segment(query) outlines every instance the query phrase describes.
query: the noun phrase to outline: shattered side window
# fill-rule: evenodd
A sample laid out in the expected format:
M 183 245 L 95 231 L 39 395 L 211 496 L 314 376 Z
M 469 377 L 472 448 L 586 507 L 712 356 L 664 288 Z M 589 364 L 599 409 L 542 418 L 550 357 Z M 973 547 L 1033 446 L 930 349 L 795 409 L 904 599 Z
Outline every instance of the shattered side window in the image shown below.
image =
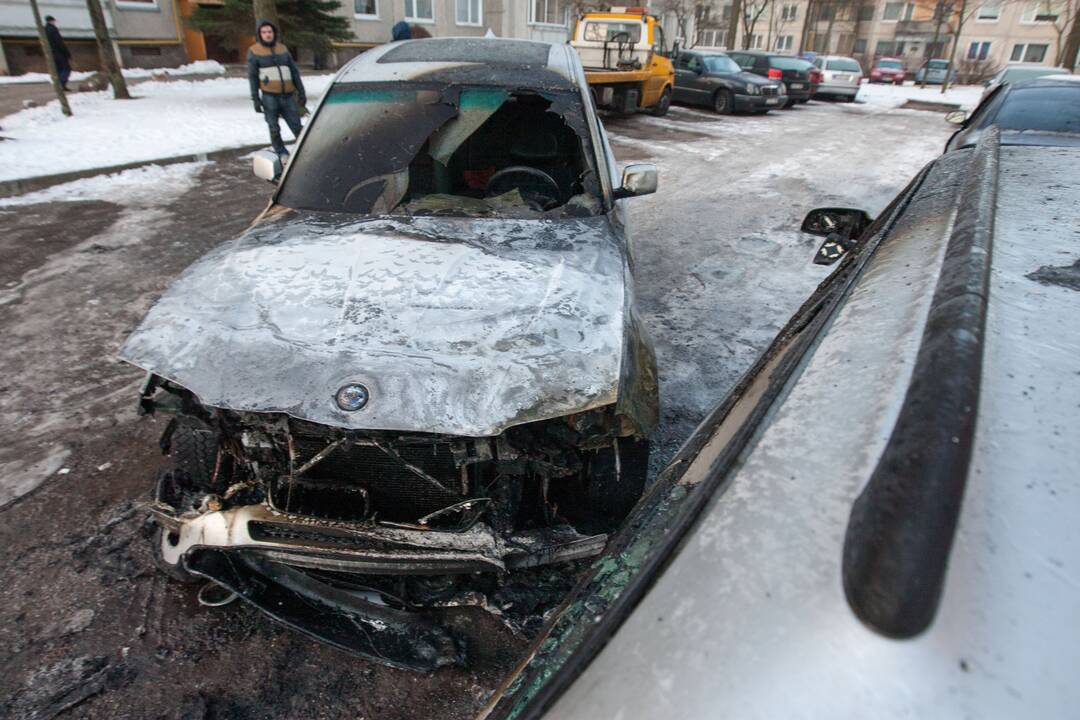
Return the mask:
M 375 215 L 391 214 L 532 217 L 557 215 L 590 216 L 602 211 L 581 100 L 574 92 L 511 92 L 505 88 L 381 83 L 336 85 L 315 118 L 278 197 L 278 203 L 292 208 Z

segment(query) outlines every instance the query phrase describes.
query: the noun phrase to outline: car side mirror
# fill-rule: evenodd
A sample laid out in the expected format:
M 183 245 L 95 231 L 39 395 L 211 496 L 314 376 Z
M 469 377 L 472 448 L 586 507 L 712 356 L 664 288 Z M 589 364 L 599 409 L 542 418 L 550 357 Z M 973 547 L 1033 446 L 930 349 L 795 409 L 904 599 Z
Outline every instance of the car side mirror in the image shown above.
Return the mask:
M 810 234 L 827 237 L 825 241 L 820 247 L 814 257 L 814 263 L 826 265 L 834 263 L 855 246 L 867 227 L 872 223 L 872 219 L 865 211 L 848 208 L 816 208 L 807 214 L 801 226 L 801 231 Z
M 656 192 L 658 185 L 658 172 L 655 164 L 644 163 L 628 165 L 623 171 L 621 187 L 615 190 L 614 195 L 615 200 L 651 194 Z
M 956 125 L 963 125 L 967 119 L 967 113 L 962 110 L 957 110 L 949 112 L 945 116 L 946 122 Z
M 279 156 L 275 152 L 267 150 L 259 150 L 252 154 L 253 172 L 256 177 L 272 182 L 277 182 L 282 173 L 282 164 Z

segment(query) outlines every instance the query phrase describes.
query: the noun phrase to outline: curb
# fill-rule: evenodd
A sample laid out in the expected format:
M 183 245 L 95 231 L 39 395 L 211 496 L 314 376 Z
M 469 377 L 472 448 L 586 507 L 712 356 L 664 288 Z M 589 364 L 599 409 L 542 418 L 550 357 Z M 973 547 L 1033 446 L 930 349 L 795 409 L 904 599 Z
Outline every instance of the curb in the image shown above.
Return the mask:
M 267 147 L 267 143 L 261 143 L 201 153 L 194 153 L 141 161 L 56 174 L 4 181 L 0 181 L 0 199 L 36 191 L 67 182 L 103 174 L 109 174 L 150 165 L 166 165 L 187 162 L 227 159 L 231 159 L 253 151 Z

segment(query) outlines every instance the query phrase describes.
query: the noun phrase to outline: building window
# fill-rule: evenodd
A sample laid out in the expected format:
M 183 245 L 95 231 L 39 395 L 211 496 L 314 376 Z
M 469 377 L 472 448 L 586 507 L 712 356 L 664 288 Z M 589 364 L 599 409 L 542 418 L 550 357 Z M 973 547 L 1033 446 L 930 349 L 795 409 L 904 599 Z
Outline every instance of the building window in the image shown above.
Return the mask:
M 860 6 L 859 11 L 859 21 L 868 22 L 873 21 L 875 14 L 875 5 L 867 3 Z
M 759 49 L 763 48 L 764 44 L 764 39 L 763 35 L 759 34 L 752 34 L 751 49 Z
M 888 22 L 893 22 L 902 20 L 905 21 L 911 20 L 914 10 L 914 3 L 887 2 L 885 5 L 882 20 Z
M 1026 23 L 1039 23 L 1048 22 L 1053 23 L 1057 21 L 1060 13 L 1060 8 L 1057 2 L 1052 2 L 1049 0 L 1041 0 L 1037 2 L 1028 3 L 1021 18 L 1021 22 Z
M 698 32 L 696 45 L 704 47 L 713 47 L 720 48 L 726 46 L 726 31 L 718 29 L 701 29 Z
M 865 54 L 867 49 L 867 40 L 864 38 L 856 39 L 853 48 L 853 54 Z
M 434 22 L 433 5 L 433 0 L 404 0 L 405 6 L 405 20 L 413 21 Z
M 1000 16 L 1001 6 L 1000 1 L 987 3 L 980 6 L 976 17 L 977 21 L 984 22 L 997 22 Z
M 539 25 L 556 25 L 565 27 L 567 23 L 567 7 L 564 0 L 530 0 L 530 14 L 529 23 Z
M 792 21 L 797 19 L 798 6 L 794 4 L 786 4 L 782 6 L 781 20 L 786 21 Z
M 970 43 L 967 54 L 967 59 L 972 60 L 983 61 L 987 59 L 991 43 L 990 41 L 975 41 Z
M 793 35 L 785 35 L 777 37 L 775 50 L 780 51 L 790 51 L 793 47 Z
M 358 18 L 378 19 L 378 9 L 377 0 L 354 0 L 354 16 Z
M 1009 61 L 1016 62 L 1020 62 L 1039 63 L 1043 62 L 1048 48 L 1048 44 L 1015 44 Z
M 482 8 L 481 0 L 456 0 L 456 24 L 468 26 L 481 26 Z

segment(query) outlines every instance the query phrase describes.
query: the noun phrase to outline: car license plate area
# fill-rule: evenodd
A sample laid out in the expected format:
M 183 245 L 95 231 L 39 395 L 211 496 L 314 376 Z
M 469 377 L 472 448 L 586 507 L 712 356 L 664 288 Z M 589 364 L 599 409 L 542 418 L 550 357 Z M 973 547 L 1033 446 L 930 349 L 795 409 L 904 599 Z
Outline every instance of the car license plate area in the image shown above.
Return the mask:
M 765 104 L 768 105 L 778 105 L 779 103 L 779 99 L 777 98 L 769 98 L 765 100 Z
M 804 88 L 804 84 L 802 83 L 792 83 L 790 86 L 791 89 L 799 90 Z

